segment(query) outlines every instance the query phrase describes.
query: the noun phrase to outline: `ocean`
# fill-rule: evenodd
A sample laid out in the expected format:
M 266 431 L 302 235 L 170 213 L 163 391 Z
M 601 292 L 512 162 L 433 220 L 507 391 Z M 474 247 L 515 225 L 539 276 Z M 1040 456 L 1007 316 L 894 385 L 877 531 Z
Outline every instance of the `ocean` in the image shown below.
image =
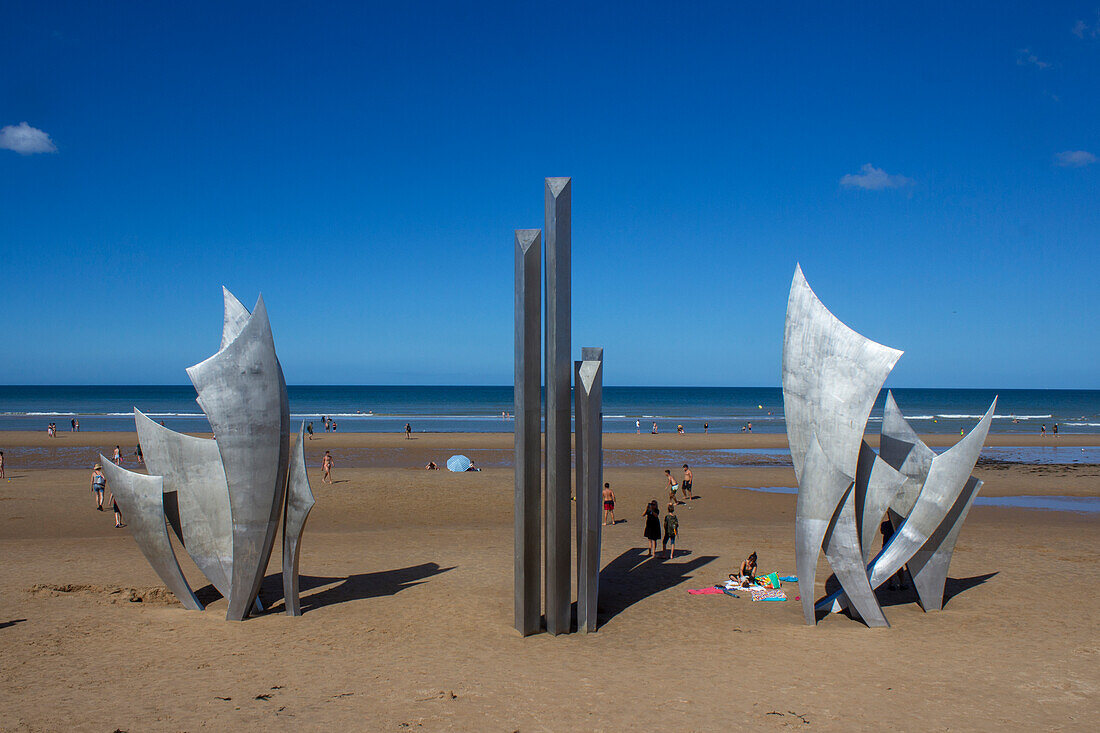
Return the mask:
M 342 432 L 400 432 L 407 421 L 417 432 L 512 432 L 514 423 L 501 415 L 513 413 L 512 386 L 288 386 L 293 421 L 313 421 L 315 430 L 321 430 L 320 416 L 332 417 Z M 208 425 L 196 402 L 192 386 L 166 386 L 0 386 L 0 430 L 44 430 L 49 422 L 57 422 L 59 430 L 67 431 L 74 416 L 84 431 L 133 431 L 132 409 L 136 407 L 176 431 L 207 432 Z M 961 428 L 969 431 L 999 393 L 992 433 L 1038 433 L 1041 425 L 1068 433 L 1100 433 L 1100 390 L 1022 390 L 901 388 L 893 390 L 900 407 L 919 432 L 957 434 Z M 689 433 L 701 433 L 706 422 L 713 433 L 737 433 L 751 426 L 752 432 L 775 433 L 785 432 L 780 388 L 624 387 L 604 387 L 604 429 L 608 433 L 649 432 L 654 422 L 661 433 L 674 432 L 679 424 Z M 869 429 L 875 433 L 875 423 L 881 420 L 884 390 L 871 414 Z

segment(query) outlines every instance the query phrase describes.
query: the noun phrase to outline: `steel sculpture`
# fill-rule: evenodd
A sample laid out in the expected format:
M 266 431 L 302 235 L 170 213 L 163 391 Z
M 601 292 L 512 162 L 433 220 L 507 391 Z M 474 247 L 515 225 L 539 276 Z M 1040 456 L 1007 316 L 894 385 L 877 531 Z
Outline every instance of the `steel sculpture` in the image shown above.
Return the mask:
M 582 360 L 575 363 L 575 428 L 577 532 L 577 624 L 579 632 L 595 632 L 597 625 L 602 525 L 602 382 L 603 348 L 583 348 Z
M 970 476 L 987 434 L 997 400 L 972 432 L 938 457 L 918 437 L 902 416 L 891 394 L 887 396 L 879 455 L 863 439 L 870 411 L 885 379 L 902 353 L 864 338 L 834 317 L 810 289 L 800 267 L 796 267 L 788 303 L 783 356 L 783 391 L 789 444 L 799 489 L 796 507 L 796 563 L 805 622 L 816 624 L 816 611 L 837 611 L 849 607 L 870 626 L 889 626 L 873 590 L 907 564 L 925 611 L 941 609 L 946 575 L 959 530 L 982 482 Z M 814 604 L 817 557 L 823 549 L 841 589 Z M 868 564 L 876 531 L 886 514 L 898 529 L 876 558 Z
M 282 573 L 285 606 L 287 615 L 300 617 L 301 611 L 299 593 L 299 572 L 300 539 L 310 511 L 315 503 L 307 475 L 304 451 L 304 433 L 305 425 L 303 421 L 291 453 L 287 484 L 286 507 L 282 532 L 283 536 Z
M 168 588 L 188 610 L 203 610 L 203 606 L 194 595 L 183 574 L 171 545 L 165 521 L 163 482 L 161 477 L 136 473 L 121 468 L 100 454 L 100 460 L 108 485 L 121 510 L 132 535 L 151 566 Z
M 541 623 L 541 393 L 541 230 L 515 230 L 514 452 L 515 489 L 514 496 L 514 626 L 524 636 L 538 633 Z
M 571 370 L 571 179 L 567 177 L 545 178 L 545 278 L 546 472 L 544 509 L 545 515 L 545 614 L 547 631 L 555 635 L 570 632 L 570 606 L 571 443 L 570 394 Z
M 289 452 L 289 406 L 286 387 L 262 295 L 251 313 L 224 287 L 224 314 L 221 344 L 217 354 L 187 370 L 215 436 L 211 440 L 181 434 L 160 426 L 135 408 L 135 424 L 151 476 L 109 471 L 108 481 L 120 484 L 122 495 L 134 496 L 135 476 L 143 480 L 146 514 L 141 527 L 169 522 L 196 566 L 228 600 L 227 619 L 243 620 L 252 609 L 261 610 L 258 594 L 280 524 L 283 528 L 284 592 L 288 614 L 300 615 L 298 595 L 298 562 L 301 532 L 314 501 L 305 473 L 304 448 L 300 435 L 293 458 Z M 173 557 L 167 564 L 159 534 L 143 530 L 139 544 L 170 589 L 190 608 L 194 597 Z M 157 503 L 148 498 L 154 478 L 160 493 Z M 291 476 L 288 490 L 288 460 Z

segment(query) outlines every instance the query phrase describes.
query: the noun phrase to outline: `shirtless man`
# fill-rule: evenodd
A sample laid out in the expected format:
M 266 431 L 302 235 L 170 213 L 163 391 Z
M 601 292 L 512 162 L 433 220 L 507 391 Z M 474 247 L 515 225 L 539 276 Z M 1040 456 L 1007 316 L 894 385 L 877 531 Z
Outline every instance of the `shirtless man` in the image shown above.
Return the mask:
M 326 483 L 333 484 L 331 473 L 334 463 L 333 459 L 329 451 L 326 451 L 323 457 L 321 466 L 322 470 L 322 483 Z
M 614 492 L 610 487 L 610 483 L 605 483 L 602 494 L 603 495 L 604 517 L 603 526 L 615 524 L 614 512 L 615 496 Z
M 692 487 L 693 473 L 687 464 L 683 464 L 683 479 L 681 483 L 681 492 L 685 500 L 690 501 L 694 500 L 695 498 L 692 493 Z

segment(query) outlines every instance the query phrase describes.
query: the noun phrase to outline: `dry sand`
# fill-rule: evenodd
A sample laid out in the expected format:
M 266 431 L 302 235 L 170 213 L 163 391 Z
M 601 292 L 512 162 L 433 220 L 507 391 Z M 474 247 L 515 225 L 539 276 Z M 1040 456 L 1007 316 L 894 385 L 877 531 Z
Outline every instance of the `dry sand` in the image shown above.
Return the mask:
M 118 444 L 132 454 L 135 437 L 119 433 L 42 435 L 2 433 L 9 480 L 0 490 L 0 730 L 179 731 L 294 726 L 302 729 L 536 731 L 657 729 L 710 731 L 744 727 L 768 729 L 1081 729 L 1096 726 L 1100 677 L 1100 630 L 1094 596 L 1100 552 L 1098 515 L 977 507 L 971 512 L 955 553 L 944 612 L 924 614 L 909 593 L 882 594 L 892 629 L 869 629 L 845 616 L 828 616 L 816 628 L 803 626 L 799 604 L 687 595 L 686 590 L 718 583 L 754 548 L 764 569 L 793 574 L 793 497 L 731 487 L 795 485 L 790 468 L 698 468 L 694 485 L 701 499 L 680 510 L 682 551 L 674 560 L 644 558 L 641 513 L 650 498 L 663 499 L 662 464 L 673 451 L 725 447 L 786 448 L 783 435 L 605 436 L 607 449 L 629 451 L 634 463 L 605 470 L 618 495 L 618 525 L 605 529 L 600 631 L 595 635 L 519 637 L 512 628 L 512 473 L 506 467 L 465 474 L 423 471 L 419 466 L 461 451 L 486 467 L 508 458 L 509 435 L 324 435 L 307 445 L 312 468 L 325 448 L 336 455 L 335 485 L 320 485 L 318 470 L 310 468 L 316 500 L 301 551 L 303 617 L 283 616 L 277 552 L 261 594 L 272 613 L 237 624 L 224 621 L 225 605 L 180 550 L 181 563 L 209 610 L 188 613 L 166 593 L 125 529 L 114 530 L 110 512 L 94 512 L 87 468 L 71 468 Z M 1093 466 L 980 466 L 986 496 L 1025 494 L 1100 495 L 1100 468 Z M 1100 445 L 1100 436 L 1063 435 L 1058 445 Z M 1030 436 L 997 436 L 989 444 L 1026 445 Z

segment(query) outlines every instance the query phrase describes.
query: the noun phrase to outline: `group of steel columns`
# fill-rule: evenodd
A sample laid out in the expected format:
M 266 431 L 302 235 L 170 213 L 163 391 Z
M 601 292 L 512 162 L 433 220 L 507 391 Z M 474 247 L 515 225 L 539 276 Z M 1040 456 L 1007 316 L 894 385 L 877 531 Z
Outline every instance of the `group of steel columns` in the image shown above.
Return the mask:
M 543 578 L 545 582 L 545 627 L 553 635 L 571 631 L 571 512 L 572 482 L 570 385 L 575 377 L 576 459 L 577 625 L 578 631 L 596 631 L 601 532 L 602 472 L 602 348 L 583 348 L 581 361 L 571 362 L 571 178 L 545 178 L 545 361 L 546 397 L 545 484 L 542 475 L 541 406 L 542 342 L 542 231 L 535 229 L 515 230 L 515 567 L 515 628 L 525 636 L 541 631 Z M 542 544 L 545 525 L 545 554 Z

